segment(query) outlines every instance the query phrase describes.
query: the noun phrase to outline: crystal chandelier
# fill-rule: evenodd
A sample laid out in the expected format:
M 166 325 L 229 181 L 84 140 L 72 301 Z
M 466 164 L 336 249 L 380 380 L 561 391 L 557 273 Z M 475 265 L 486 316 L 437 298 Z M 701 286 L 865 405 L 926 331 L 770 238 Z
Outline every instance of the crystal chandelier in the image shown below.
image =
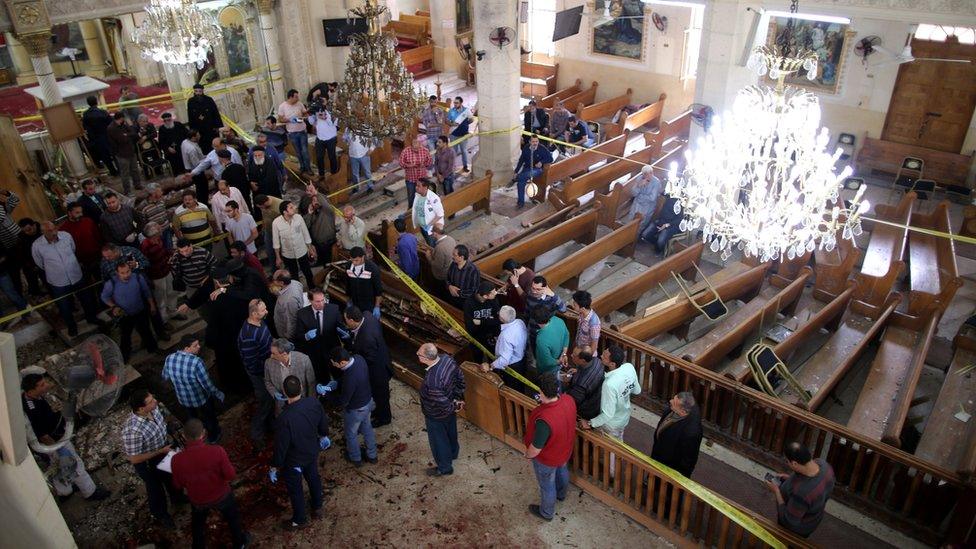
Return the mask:
M 199 69 L 205 64 L 212 46 L 221 39 L 220 28 L 213 14 L 198 7 L 195 0 L 150 0 L 145 9 L 146 17 L 141 26 L 133 32 L 132 39 L 141 49 L 143 57 L 170 65 L 184 65 L 195 64 Z
M 377 5 L 374 0 L 367 0 L 364 6 L 350 10 L 353 15 L 368 21 L 368 32 L 352 34 L 351 48 L 343 81 L 339 83 L 334 108 L 338 116 L 354 134 L 379 139 L 403 135 L 413 127 L 414 121 L 426 104 L 426 99 L 413 89 L 413 77 L 405 68 L 396 47 L 397 40 L 392 33 L 380 31 L 379 18 L 387 11 L 387 7 Z
M 838 175 L 833 168 L 843 151 L 827 152 L 829 138 L 826 128 L 820 127 L 820 107 L 817 97 L 803 89 L 784 85 L 785 78 L 803 68 L 811 80 L 817 76 L 817 57 L 812 51 L 791 55 L 788 42 L 781 46 L 756 48 L 749 60 L 749 67 L 761 75 L 767 74 L 777 81 L 775 88 L 764 86 L 749 86 L 739 91 L 729 113 L 714 117 L 709 132 L 697 141 L 694 149 L 686 152 L 686 168 L 679 174 L 675 164 L 671 168 L 665 192 L 676 199 L 675 213 L 685 212 L 679 230 L 701 230 L 711 249 L 727 261 L 735 249 L 764 261 L 798 257 L 819 247 L 828 251 L 834 249 L 838 232 L 845 240 L 861 234 L 860 213 L 868 209 L 869 203 L 861 200 L 865 187 L 860 188 L 853 201 L 845 205 L 838 197 L 843 181 L 852 172 L 848 165 Z

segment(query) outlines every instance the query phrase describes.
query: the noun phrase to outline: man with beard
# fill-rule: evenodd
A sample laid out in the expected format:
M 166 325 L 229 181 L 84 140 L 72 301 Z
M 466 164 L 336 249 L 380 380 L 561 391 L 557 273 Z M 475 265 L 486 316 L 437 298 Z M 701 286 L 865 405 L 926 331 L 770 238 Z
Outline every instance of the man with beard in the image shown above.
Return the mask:
M 186 171 L 181 151 L 182 142 L 189 136 L 189 131 L 185 125 L 181 122 L 177 121 L 171 112 L 166 112 L 161 115 L 163 124 L 158 129 L 158 143 L 166 159 L 171 166 L 173 175 L 179 175 Z
M 204 153 L 209 153 L 212 148 L 212 139 L 217 136 L 219 129 L 222 125 L 220 113 L 215 101 L 204 93 L 204 86 L 198 83 L 193 86 L 193 96 L 187 100 L 188 124 L 201 133 L 200 143 Z
M 260 295 L 243 297 L 240 292 L 231 292 L 232 282 L 228 268 L 224 266 L 216 266 L 201 285 L 178 310 L 182 314 L 192 307 L 206 320 L 205 344 L 214 351 L 217 371 L 223 385 L 236 391 L 241 391 L 251 386 L 244 373 L 237 342 L 241 327 L 248 316 L 248 305 L 251 297 L 260 297 Z
M 282 194 L 282 180 L 281 175 L 274 162 L 269 160 L 265 147 L 259 146 L 254 146 L 248 159 L 248 163 L 246 171 L 246 177 L 250 184 L 251 190 L 255 193 L 280 198 Z

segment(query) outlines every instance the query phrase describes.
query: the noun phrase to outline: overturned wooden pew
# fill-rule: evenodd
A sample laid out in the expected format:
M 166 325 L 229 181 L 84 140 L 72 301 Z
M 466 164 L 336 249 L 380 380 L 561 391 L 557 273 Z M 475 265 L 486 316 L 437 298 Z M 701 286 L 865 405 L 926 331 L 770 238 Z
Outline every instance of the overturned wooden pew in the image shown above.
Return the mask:
M 704 367 L 715 370 L 723 358 L 742 346 L 748 336 L 765 325 L 772 324 L 780 311 L 793 311 L 801 296 L 806 282 L 813 272 L 807 266 L 796 279 L 767 299 L 760 294 L 716 323 L 709 332 L 683 348 L 680 353 L 683 358 Z
M 678 295 L 661 302 L 647 309 L 643 318 L 637 319 L 621 328 L 621 333 L 639 340 L 645 341 L 688 323 L 700 314 L 699 310 L 686 295 Z M 739 263 L 734 263 L 710 277 L 711 284 L 720 299 L 724 302 L 758 292 L 770 263 L 764 263 L 755 267 L 749 267 Z M 701 283 L 692 288 L 692 296 L 696 298 L 704 287 Z
M 493 250 L 489 255 L 475 259 L 475 263 L 481 272 L 490 276 L 497 276 L 502 270 L 502 266 L 505 260 L 511 258 L 534 269 L 534 262 L 536 258 L 554 248 L 572 240 L 587 244 L 593 243 L 597 237 L 598 213 L 592 209 L 585 213 L 565 221 L 556 226 L 500 249 Z
M 903 255 L 908 233 L 907 228 L 900 228 L 881 223 L 874 223 L 869 244 L 860 272 L 856 275 L 857 291 L 852 307 L 857 311 L 872 318 L 877 318 L 881 313 L 883 304 L 892 290 L 896 280 L 904 268 Z M 906 225 L 910 221 L 916 193 L 910 192 L 904 195 L 897 207 L 881 204 L 876 207 L 876 214 L 878 219 Z
M 637 231 L 640 220 L 637 219 L 617 229 L 587 245 L 582 249 L 540 271 L 550 286 L 557 286 L 561 285 L 575 291 L 579 288 L 580 274 L 588 268 L 602 259 L 615 254 L 627 257 L 632 257 L 635 250 Z
M 581 152 L 573 156 L 567 157 L 543 167 L 542 174 L 534 180 L 539 190 L 534 200 L 541 201 L 546 200 L 549 187 L 554 183 L 565 180 L 572 176 L 586 172 L 594 165 L 614 160 L 612 156 L 623 156 L 627 135 L 621 135 L 613 139 L 608 140 L 592 148 Z M 562 201 L 560 205 L 565 205 L 569 201 Z
M 958 289 L 962 286 L 962 279 L 958 273 L 953 240 L 911 230 L 909 237 L 909 267 L 910 289 L 908 303 L 908 314 L 914 316 L 926 316 L 934 312 L 939 315 L 946 308 Z M 947 233 L 951 233 L 948 202 L 941 202 L 931 214 L 912 214 L 912 225 Z
M 672 278 L 672 273 L 679 274 L 690 280 L 694 278 L 696 272 L 694 267 L 700 260 L 705 245 L 701 242 L 697 242 L 688 247 L 649 267 L 647 271 L 633 277 L 614 289 L 594 297 L 592 304 L 593 309 L 602 315 L 607 315 L 613 311 L 620 310 L 631 316 L 636 315 L 636 308 L 640 297 L 649 291 L 656 289 L 658 285 Z

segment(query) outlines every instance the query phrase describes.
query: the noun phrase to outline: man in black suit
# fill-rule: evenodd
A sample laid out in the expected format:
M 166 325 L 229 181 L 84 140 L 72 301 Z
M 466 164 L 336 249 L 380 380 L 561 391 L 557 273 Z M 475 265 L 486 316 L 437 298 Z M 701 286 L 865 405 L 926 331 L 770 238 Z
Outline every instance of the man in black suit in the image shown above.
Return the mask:
M 523 121 L 524 131 L 541 135 L 549 136 L 549 116 L 545 109 L 539 108 L 534 100 L 531 100 L 523 114 Z M 523 140 L 523 144 L 528 142 L 527 136 Z
M 372 425 L 378 427 L 390 424 L 392 417 L 389 400 L 390 396 L 389 381 L 392 376 L 392 372 L 389 351 L 383 338 L 382 328 L 378 319 L 370 314 L 365 314 L 355 306 L 349 306 L 344 312 L 344 321 L 351 334 L 351 341 L 349 348 L 351 353 L 360 355 L 366 360 L 372 394 L 376 407 L 373 414 Z
M 309 293 L 311 304 L 298 310 L 295 332 L 299 350 L 310 357 L 319 383 L 326 383 L 334 377 L 329 367 L 331 351 L 340 344 L 336 328 L 340 325 L 341 315 L 339 307 L 335 304 L 327 302 L 325 292 L 320 288 L 313 288 Z
M 664 413 L 655 430 L 651 458 L 671 467 L 685 476 L 690 478 L 697 462 L 703 434 L 700 413 L 692 393 L 688 392 L 680 392 L 670 400 L 668 410 Z

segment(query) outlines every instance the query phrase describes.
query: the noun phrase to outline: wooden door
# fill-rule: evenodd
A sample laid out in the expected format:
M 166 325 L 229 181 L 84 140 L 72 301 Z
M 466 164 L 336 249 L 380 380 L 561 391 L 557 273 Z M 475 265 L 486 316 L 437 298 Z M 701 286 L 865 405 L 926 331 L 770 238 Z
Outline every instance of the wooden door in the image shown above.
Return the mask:
M 960 43 L 951 35 L 946 42 L 912 40 L 912 53 L 917 58 L 928 57 L 932 58 L 971 59 L 973 63 L 955 63 L 918 60 L 901 65 L 887 113 L 882 139 L 895 142 L 960 154 L 976 105 L 976 46 Z

